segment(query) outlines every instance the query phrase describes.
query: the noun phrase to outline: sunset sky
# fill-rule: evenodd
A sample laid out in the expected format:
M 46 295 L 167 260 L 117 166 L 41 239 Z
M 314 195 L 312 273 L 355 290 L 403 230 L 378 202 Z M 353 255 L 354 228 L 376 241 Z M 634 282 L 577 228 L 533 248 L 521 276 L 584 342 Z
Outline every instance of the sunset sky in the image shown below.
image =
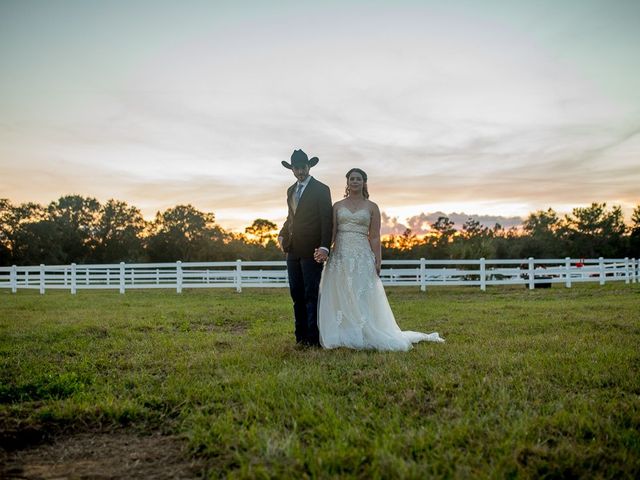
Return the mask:
M 125 0 L 0 0 L 0 195 L 15 203 L 34 201 L 46 204 L 64 194 L 78 194 L 104 201 L 113 197 L 139 207 L 147 218 L 168 207 L 189 203 L 201 210 L 214 212 L 222 227 L 241 230 L 258 217 L 281 223 L 286 213 L 285 191 L 295 178 L 279 164 L 297 147 L 321 159 L 311 174 L 331 186 L 334 200 L 342 198 L 345 170 L 356 165 L 368 172 L 371 197 L 385 213 L 387 229 L 409 225 L 418 231 L 436 211 L 494 218 L 509 226 L 508 218 L 551 207 L 562 213 L 595 201 L 621 205 L 628 219 L 640 198 L 640 1 L 575 1 L 286 1 L 270 2 Z

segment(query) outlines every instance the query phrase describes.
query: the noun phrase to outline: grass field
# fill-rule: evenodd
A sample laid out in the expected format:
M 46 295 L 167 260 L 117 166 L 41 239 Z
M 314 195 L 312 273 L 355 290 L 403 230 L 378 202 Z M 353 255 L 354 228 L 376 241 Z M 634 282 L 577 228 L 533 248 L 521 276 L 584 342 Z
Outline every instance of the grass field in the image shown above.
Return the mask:
M 142 437 L 163 434 L 185 439 L 184 456 L 197 460 L 201 473 L 213 477 L 268 478 L 340 477 L 373 478 L 557 478 L 561 477 L 636 478 L 640 475 L 640 284 L 606 284 L 529 291 L 523 288 L 434 288 L 425 294 L 413 289 L 387 289 L 390 302 L 402 329 L 441 332 L 446 344 L 420 344 L 407 353 L 304 349 L 294 347 L 291 305 L 286 290 L 206 291 L 132 291 L 122 295 L 112 292 L 0 293 L 0 428 L 5 449 L 67 435 L 106 432 Z

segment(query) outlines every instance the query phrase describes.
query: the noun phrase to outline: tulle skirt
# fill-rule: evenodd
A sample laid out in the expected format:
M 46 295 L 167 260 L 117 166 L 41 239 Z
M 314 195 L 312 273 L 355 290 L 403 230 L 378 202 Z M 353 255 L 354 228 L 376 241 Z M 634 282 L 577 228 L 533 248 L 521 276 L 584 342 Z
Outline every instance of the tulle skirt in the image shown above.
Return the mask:
M 360 255 L 348 255 L 339 251 L 332 254 L 325 267 L 321 278 L 318 321 L 321 345 L 325 348 L 348 347 L 346 348 L 403 351 L 411 349 L 413 343 L 422 341 L 445 342 L 437 333 L 424 333 L 412 331 L 402 331 L 397 324 L 385 293 L 382 283 L 375 270 L 374 257 L 366 237 L 362 237 L 366 242 L 359 251 Z

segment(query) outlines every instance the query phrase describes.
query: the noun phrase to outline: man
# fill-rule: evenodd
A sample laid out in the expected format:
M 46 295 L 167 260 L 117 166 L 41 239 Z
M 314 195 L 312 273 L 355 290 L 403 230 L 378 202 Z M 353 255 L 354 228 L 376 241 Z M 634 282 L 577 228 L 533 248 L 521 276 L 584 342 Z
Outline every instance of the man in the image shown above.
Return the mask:
M 317 319 L 318 290 L 324 261 L 327 259 L 332 236 L 332 205 L 329 187 L 311 177 L 308 170 L 319 162 L 317 156 L 309 159 L 306 153 L 301 150 L 295 150 L 291 156 L 291 164 L 285 161 L 281 162 L 284 167 L 292 171 L 297 180 L 287 191 L 288 214 L 287 219 L 279 234 L 278 240 L 280 247 L 287 255 L 287 266 L 291 296 L 293 301 L 295 321 L 295 334 L 297 343 L 304 346 L 320 346 Z

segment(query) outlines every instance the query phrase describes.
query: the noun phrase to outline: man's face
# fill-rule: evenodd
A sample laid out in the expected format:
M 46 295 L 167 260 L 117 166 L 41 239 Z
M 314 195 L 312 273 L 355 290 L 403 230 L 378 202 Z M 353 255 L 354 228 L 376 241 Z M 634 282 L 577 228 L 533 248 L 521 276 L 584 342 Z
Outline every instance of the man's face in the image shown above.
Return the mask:
M 297 179 L 299 182 L 303 182 L 308 177 L 309 173 L 309 165 L 305 165 L 301 167 L 293 166 L 292 170 L 294 175 Z

